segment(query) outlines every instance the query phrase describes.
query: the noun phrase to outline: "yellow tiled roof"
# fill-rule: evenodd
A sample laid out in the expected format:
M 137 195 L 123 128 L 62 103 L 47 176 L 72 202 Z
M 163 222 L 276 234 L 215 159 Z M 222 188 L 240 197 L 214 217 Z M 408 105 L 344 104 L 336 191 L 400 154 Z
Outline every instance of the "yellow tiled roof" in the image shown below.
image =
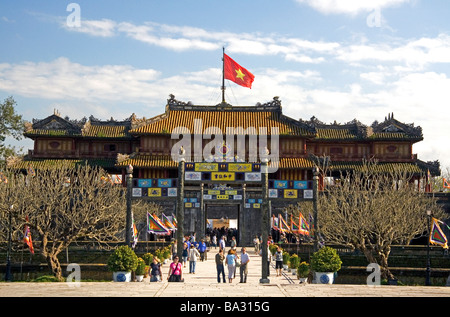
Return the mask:
M 227 127 L 236 128 L 235 134 L 244 134 L 246 129 L 253 127 L 256 129 L 256 133 L 260 134 L 258 129 L 263 127 L 267 128 L 267 132 L 270 136 L 272 128 L 277 128 L 280 135 L 292 135 L 313 136 L 314 134 L 294 123 L 279 112 L 273 111 L 256 111 L 252 110 L 240 111 L 232 111 L 233 108 L 224 110 L 211 106 L 209 111 L 201 110 L 202 111 L 192 110 L 168 110 L 166 115 L 160 116 L 154 121 L 130 131 L 130 133 L 139 135 L 146 134 L 165 134 L 170 133 L 177 127 L 186 127 L 192 133 L 204 133 L 205 129 L 211 127 L 216 127 L 220 129 L 222 134 L 226 134 Z M 201 120 L 202 126 L 202 131 L 194 131 L 194 119 Z
M 140 168 L 178 168 L 178 163 L 172 159 L 172 157 L 168 155 L 138 155 L 133 158 L 128 159 L 120 163 L 116 164 L 116 167 L 121 168 L 125 167 L 131 164 L 133 167 Z M 278 168 L 283 169 L 297 169 L 312 168 L 314 165 L 312 161 L 306 158 L 280 158 L 279 164 Z M 271 165 L 269 161 L 269 166 Z
M 68 166 L 68 167 L 77 165 L 82 164 L 87 164 L 93 166 L 97 166 L 105 168 L 115 168 L 115 159 L 54 159 L 33 159 L 27 160 L 19 161 L 8 167 L 13 169 L 20 170 L 25 170 L 31 167 L 37 170 L 43 170 Z
M 373 172 L 380 173 L 386 173 L 398 171 L 401 171 L 409 173 L 422 173 L 424 172 L 419 166 L 414 163 L 410 163 L 404 162 L 392 163 L 380 162 L 371 166 L 374 168 Z M 362 162 L 358 161 L 359 162 L 332 162 L 330 168 L 332 170 L 342 170 L 340 171 L 350 170 L 361 171 L 363 166 Z

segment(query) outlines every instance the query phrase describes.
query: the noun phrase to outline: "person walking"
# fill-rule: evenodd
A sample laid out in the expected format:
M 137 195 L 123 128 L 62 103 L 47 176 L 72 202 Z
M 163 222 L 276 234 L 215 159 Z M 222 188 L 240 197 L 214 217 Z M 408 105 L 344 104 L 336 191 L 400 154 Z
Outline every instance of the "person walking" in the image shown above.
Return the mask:
M 226 283 L 225 276 L 224 265 L 223 263 L 225 258 L 224 253 L 222 249 L 219 249 L 219 252 L 216 254 L 215 259 L 217 271 L 217 279 L 219 284 L 220 282 L 220 276 L 222 275 L 223 284 L 224 283 Z
M 152 263 L 150 264 L 151 270 L 150 278 L 150 282 L 158 282 L 162 281 L 163 277 L 162 274 L 161 265 L 159 259 L 155 256 L 154 255 Z
M 232 249 L 235 250 L 236 250 L 236 247 L 237 245 L 235 236 L 233 236 L 230 243 Z
M 241 251 L 241 256 L 240 275 L 240 283 L 246 283 L 247 279 L 248 271 L 248 264 L 250 260 L 249 256 L 246 251 L 246 249 L 244 246 Z
M 223 250 L 225 254 L 225 238 L 226 237 L 222 236 L 219 242 L 219 248 Z
M 195 274 L 196 263 L 198 258 L 200 255 L 199 251 L 198 251 L 194 245 L 191 245 L 191 247 L 189 253 L 189 273 Z
M 206 252 L 207 246 L 204 239 L 201 239 L 200 244 L 199 242 L 198 250 L 200 254 L 200 259 L 203 263 L 204 260 L 206 260 Z
M 233 249 L 230 249 L 226 258 L 226 263 L 228 267 L 228 275 L 229 283 L 232 283 L 232 281 L 235 275 L 236 264 L 236 260 L 238 257 Z
M 280 246 L 278 246 L 275 255 L 275 260 L 276 264 L 275 268 L 276 270 L 277 276 L 281 276 L 282 275 L 283 261 L 283 252 Z
M 215 247 L 213 248 L 217 248 L 217 239 L 216 235 L 213 235 L 212 240 L 212 245 Z
M 186 267 L 186 265 L 189 254 L 189 249 L 187 243 L 184 243 L 183 248 L 182 256 L 182 260 L 184 267 L 185 269 Z
M 259 252 L 259 248 L 260 242 L 258 236 L 256 235 L 253 240 L 255 250 L 255 254 L 258 254 Z
M 169 267 L 168 278 L 167 278 L 169 282 L 182 282 L 183 280 L 182 269 L 182 265 L 179 261 L 179 257 L 176 255 L 175 255 L 172 262 Z

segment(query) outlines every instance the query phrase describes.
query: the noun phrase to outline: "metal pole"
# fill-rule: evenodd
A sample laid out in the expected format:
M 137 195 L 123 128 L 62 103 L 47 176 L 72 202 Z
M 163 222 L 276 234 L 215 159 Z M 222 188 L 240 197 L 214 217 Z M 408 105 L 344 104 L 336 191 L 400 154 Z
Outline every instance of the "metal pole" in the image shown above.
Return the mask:
M 318 214 L 318 207 L 317 203 L 318 199 L 318 183 L 319 175 L 317 167 L 313 167 L 313 206 L 314 236 L 314 249 L 315 253 L 319 249 L 318 244 L 319 231 Z
M 8 242 L 7 257 L 7 261 L 5 277 L 5 281 L 10 282 L 12 281 L 11 264 L 11 259 L 12 239 L 12 213 L 13 205 L 11 205 L 9 212 L 9 227 Z
M 177 226 L 177 253 L 181 262 L 182 257 L 184 241 L 184 183 L 185 165 L 185 161 L 182 157 L 179 162 L 178 171 L 178 177 L 177 200 L 176 210 Z
M 268 278 L 269 274 L 268 259 L 268 229 L 269 225 L 268 216 L 269 209 L 268 192 L 268 177 L 267 160 L 264 160 L 261 165 L 261 172 L 263 181 L 262 188 L 262 209 L 261 207 L 262 215 L 261 223 L 262 241 L 262 251 L 261 253 L 262 257 L 261 261 L 262 269 L 262 276 L 259 283 L 270 283 L 270 280 Z
M 429 235 L 428 233 L 427 251 L 427 255 L 426 274 L 426 279 L 425 284 L 426 286 L 430 286 L 431 284 L 431 272 L 430 253 L 430 245 L 431 225 L 431 220 L 430 222 L 431 215 L 431 211 L 429 210 L 427 210 L 427 219 L 428 229 Z
M 132 211 L 132 186 L 133 174 L 132 176 L 133 168 L 130 164 L 127 168 L 127 176 L 126 181 L 127 185 L 126 206 L 126 218 L 125 245 L 131 247 L 131 236 L 132 232 L 131 229 L 132 221 L 131 217 Z

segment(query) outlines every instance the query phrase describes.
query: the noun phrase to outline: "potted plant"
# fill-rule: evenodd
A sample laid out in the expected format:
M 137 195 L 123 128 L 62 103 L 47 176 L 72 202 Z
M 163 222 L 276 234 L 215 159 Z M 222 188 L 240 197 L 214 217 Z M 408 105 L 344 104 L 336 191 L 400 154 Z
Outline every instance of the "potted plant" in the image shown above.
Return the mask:
M 334 281 L 334 275 L 341 267 L 342 262 L 340 258 L 335 249 L 328 247 L 324 247 L 312 254 L 310 264 L 311 264 L 311 268 L 315 273 L 315 283 L 320 284 L 332 284 Z
M 127 282 L 131 281 L 131 272 L 136 270 L 138 262 L 138 258 L 132 249 L 128 246 L 121 246 L 117 248 L 113 252 L 109 257 L 107 265 L 109 270 L 113 272 L 113 277 L 114 281 L 119 282 Z
M 283 269 L 286 270 L 288 269 L 289 265 L 290 258 L 290 254 L 287 252 L 283 252 Z
M 144 277 L 145 279 L 148 275 L 149 269 L 150 271 L 150 266 L 153 261 L 153 254 L 149 253 L 147 253 L 143 255 L 142 258 L 144 261 L 146 265 L 145 270 Z
M 293 254 L 290 258 L 289 263 L 290 261 L 290 267 L 293 274 L 293 275 L 297 275 L 297 269 L 300 263 L 300 259 L 297 254 Z
M 297 276 L 300 281 L 300 283 L 306 283 L 310 272 L 310 265 L 306 262 L 301 262 L 298 267 L 297 270 Z
M 138 258 L 138 261 L 137 266 L 135 272 L 136 277 L 136 281 L 139 282 L 143 281 L 146 270 L 146 265 L 145 261 L 141 258 Z
M 164 249 L 163 250 L 162 255 L 164 259 L 165 264 L 171 257 L 171 252 L 169 247 L 168 247 Z

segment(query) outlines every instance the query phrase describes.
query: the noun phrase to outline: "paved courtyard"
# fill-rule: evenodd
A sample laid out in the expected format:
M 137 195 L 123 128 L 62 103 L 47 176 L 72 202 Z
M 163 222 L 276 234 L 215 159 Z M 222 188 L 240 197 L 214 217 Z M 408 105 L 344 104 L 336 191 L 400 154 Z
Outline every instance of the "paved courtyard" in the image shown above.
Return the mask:
M 278 278 L 272 266 L 269 278 L 270 282 L 266 284 L 260 284 L 261 272 L 261 257 L 250 251 L 249 273 L 247 283 L 239 283 L 239 268 L 232 283 L 217 283 L 214 255 L 217 251 L 213 249 L 208 255 L 208 260 L 203 262 L 197 261 L 196 274 L 189 274 L 188 265 L 183 271 L 185 283 L 170 283 L 166 281 L 168 269 L 168 264 L 163 266 L 164 282 L 150 283 L 148 278 L 142 282 L 121 283 L 109 282 L 82 282 L 78 285 L 71 283 L 28 283 L 22 282 L 0 283 L 0 297 L 157 297 L 161 298 L 168 297 L 191 297 L 204 298 L 209 297 L 238 298 L 263 297 L 267 298 L 306 297 L 437 297 L 450 297 L 450 287 L 388 286 L 346 285 L 333 284 L 335 285 L 300 284 L 297 278 L 289 273 L 284 273 Z M 227 267 L 225 271 L 227 276 Z

